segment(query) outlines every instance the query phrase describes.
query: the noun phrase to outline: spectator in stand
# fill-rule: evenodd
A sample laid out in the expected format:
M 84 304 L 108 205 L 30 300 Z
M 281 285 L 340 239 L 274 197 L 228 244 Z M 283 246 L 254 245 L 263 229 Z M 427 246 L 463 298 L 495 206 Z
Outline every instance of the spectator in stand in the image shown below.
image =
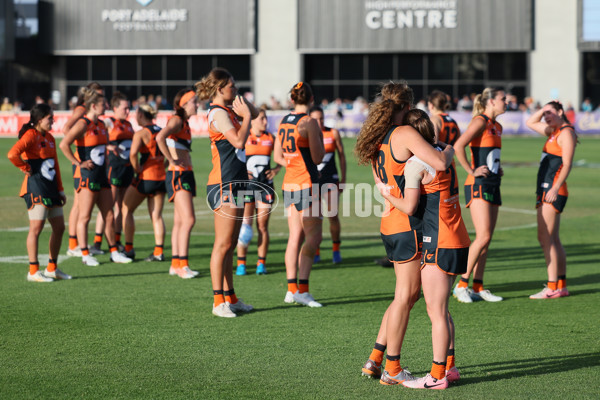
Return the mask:
M 283 108 L 283 107 L 279 100 L 277 99 L 273 96 L 271 96 L 270 99 L 270 109 L 273 110 L 282 110 Z
M 35 104 L 40 104 L 45 103 L 44 99 L 40 96 L 36 96 L 35 99 Z
M 78 102 L 77 96 L 73 96 L 70 100 L 69 98 L 68 104 L 67 102 L 68 110 L 73 111 L 77 105 L 77 100 Z
M 8 97 L 4 97 L 2 104 L 0 107 L 0 111 L 12 111 L 13 107 L 13 106 L 10 102 L 9 98 Z
M 570 102 L 568 102 L 567 105 L 565 113 L 568 120 L 572 122 L 571 123 L 575 124 L 576 116 L 576 115 L 573 104 Z
M 473 103 L 472 101 L 467 94 L 464 94 L 462 98 L 457 102 L 457 111 L 471 112 L 469 111 L 471 111 L 473 107 Z
M 13 109 L 11 110 L 15 113 L 21 112 L 23 107 L 23 103 L 17 100 L 15 100 L 13 104 Z
M 580 109 L 584 112 L 592 112 L 593 110 L 593 105 L 591 102 L 590 98 L 586 97 L 581 105 Z
M 156 108 L 154 109 L 159 110 L 165 110 L 166 108 L 166 102 L 161 95 L 157 94 L 155 98 Z
M 514 95 L 510 94 L 508 95 L 507 96 L 507 111 L 518 111 L 519 109 L 519 105 L 517 101 L 517 97 Z
M 154 109 L 156 109 L 156 104 L 154 95 L 150 94 L 147 99 L 147 104 L 151 106 Z
M 415 107 L 416 108 L 426 112 L 428 111 L 427 107 L 427 103 L 424 99 L 420 99 L 422 100 L 419 100 Z

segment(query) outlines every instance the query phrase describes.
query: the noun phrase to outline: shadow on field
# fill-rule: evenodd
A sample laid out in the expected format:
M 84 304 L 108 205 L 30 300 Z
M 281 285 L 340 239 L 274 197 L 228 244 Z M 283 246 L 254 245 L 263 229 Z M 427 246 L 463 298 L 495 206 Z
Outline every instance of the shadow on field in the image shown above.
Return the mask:
M 521 296 L 505 296 L 505 292 L 511 292 L 530 291 L 534 292 L 542 289 L 545 282 L 545 270 L 540 272 L 540 279 L 533 281 L 514 281 L 503 283 L 486 285 L 491 291 L 496 292 L 501 295 L 506 299 L 523 297 Z M 600 287 L 596 289 L 581 290 L 577 290 L 577 285 L 587 285 L 596 283 L 600 283 L 600 273 L 586 275 L 570 278 L 567 271 L 567 285 L 572 296 L 582 294 L 595 293 L 600 292 Z
M 559 373 L 585 368 L 596 367 L 600 366 L 600 352 L 594 352 L 592 353 L 587 353 L 546 357 L 507 361 L 467 366 L 461 367 L 461 374 L 464 369 L 466 376 L 470 372 L 480 371 L 489 374 L 488 376 L 470 378 L 468 377 L 462 378 L 456 383 L 459 385 L 495 381 L 514 378 L 524 376 L 541 375 L 545 375 L 553 373 Z
M 543 252 L 540 246 L 531 246 L 529 247 L 503 248 L 499 249 L 490 248 L 488 258 L 488 264 L 495 262 L 507 263 L 514 262 L 513 267 L 507 267 L 503 266 L 502 269 L 519 269 L 537 267 L 545 267 L 545 262 Z M 594 262 L 597 260 L 597 254 L 600 253 L 600 244 L 596 243 L 582 243 L 576 244 L 564 245 L 567 256 L 567 264 L 578 264 Z M 591 256 L 588 258 L 582 258 L 587 256 Z
M 161 271 L 139 272 L 130 273 L 114 274 L 90 275 L 92 276 L 79 276 L 73 277 L 73 280 L 91 279 L 102 278 L 109 278 L 135 276 L 156 275 L 161 274 L 165 274 L 168 272 L 162 269 Z
M 324 307 L 347 304 L 376 302 L 383 301 L 393 301 L 393 295 L 376 293 L 378 294 L 369 294 L 352 297 L 348 296 L 338 297 L 319 297 L 317 301 L 321 302 Z M 297 304 L 285 304 L 282 305 L 271 307 L 256 309 L 252 312 L 260 312 L 299 307 L 305 307 Z

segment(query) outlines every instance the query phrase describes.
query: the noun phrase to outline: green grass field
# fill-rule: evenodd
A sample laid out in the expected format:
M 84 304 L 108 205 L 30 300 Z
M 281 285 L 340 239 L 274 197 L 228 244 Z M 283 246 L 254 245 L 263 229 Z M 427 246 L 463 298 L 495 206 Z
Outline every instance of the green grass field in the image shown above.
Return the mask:
M 486 287 L 506 298 L 502 303 L 461 304 L 452 299 L 450 305 L 457 329 L 456 355 L 463 379 L 442 393 L 384 386 L 361 376 L 360 369 L 371 351 L 383 312 L 393 297 L 394 271 L 377 266 L 372 261 L 385 253 L 378 234 L 379 218 L 356 216 L 357 212 L 370 209 L 368 192 L 345 191 L 349 214 L 342 217 L 344 264 L 331 265 L 330 238 L 325 232 L 322 248 L 322 262 L 316 265 L 311 276 L 311 292 L 325 307 L 316 309 L 282 303 L 286 288 L 283 260 L 287 226 L 281 205 L 274 211 L 271 221 L 272 242 L 268 260 L 269 275 L 235 277 L 237 295 L 255 306 L 255 312 L 230 320 L 211 315 L 212 294 L 208 267 L 213 237 L 212 216 L 205 202 L 204 184 L 210 167 L 209 145 L 207 139 L 194 140 L 193 153 L 199 192 L 196 202 L 197 221 L 191 242 L 190 265 L 201 272 L 200 278 L 185 281 L 168 275 L 168 263 L 110 264 L 107 256 L 99 256 L 100 267 L 85 267 L 78 258 L 61 258 L 60 268 L 76 278 L 45 285 L 26 282 L 27 260 L 25 244 L 28 222 L 23 200 L 17 197 L 23 175 L 4 157 L 14 140 L 0 140 L 0 199 L 0 399 L 102 398 L 235 399 L 370 399 L 408 398 L 511 399 L 561 399 L 598 398 L 600 391 L 600 209 L 600 139 L 582 138 L 575 155 L 577 163 L 569 178 L 570 197 L 562 219 L 561 236 L 568 255 L 568 283 L 571 297 L 545 301 L 528 300 L 529 295 L 541 290 L 546 277 L 543 255 L 537 242 L 534 187 L 543 138 L 505 138 L 503 151 L 504 175 L 502 190 L 504 203 L 490 251 L 485 279 Z M 429 320 L 422 299 L 413 309 L 402 355 L 402 364 L 418 376 L 428 373 L 432 358 Z M 145 257 L 153 248 L 150 222 L 143 208 L 138 209 L 136 248 L 138 256 Z M 350 183 L 373 183 L 368 167 L 358 167 L 352 156 L 354 140 L 346 139 Z M 61 166 L 66 187 L 72 187 L 69 163 L 61 156 Z M 48 227 L 41 236 L 41 252 L 47 254 Z M 168 231 L 172 223 L 173 207 L 164 208 Z M 249 266 L 256 262 L 254 239 L 248 258 Z M 463 212 L 469 230 L 472 226 L 468 212 Z M 68 237 L 64 235 L 62 254 L 66 251 Z

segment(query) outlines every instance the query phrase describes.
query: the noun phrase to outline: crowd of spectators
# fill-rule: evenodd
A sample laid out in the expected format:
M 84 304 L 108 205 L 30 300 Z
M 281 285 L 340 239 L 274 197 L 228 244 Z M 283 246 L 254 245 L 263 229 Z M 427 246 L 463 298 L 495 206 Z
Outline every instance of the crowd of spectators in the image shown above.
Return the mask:
M 359 113 L 367 113 L 368 105 L 366 100 L 360 96 L 353 100 L 338 98 L 331 100 L 325 98 L 320 101 L 320 106 L 326 111 L 334 111 L 341 116 L 346 112 Z M 540 102 L 535 100 L 531 97 L 525 97 L 520 103 L 516 95 L 507 94 L 507 111 L 518 111 L 532 113 L 542 108 Z M 141 104 L 148 104 L 159 110 L 173 110 L 172 105 L 161 95 L 154 95 L 150 94 L 141 96 L 131 101 L 131 109 L 135 111 Z M 476 94 L 465 94 L 460 98 L 454 98 L 450 110 L 471 112 L 473 107 L 473 100 Z M 289 110 L 293 108 L 290 98 L 282 101 L 271 95 L 268 102 L 261 103 L 259 107 L 269 110 Z M 0 106 L 0 112 L 18 112 L 28 109 L 18 100 L 11 102 L 8 97 L 4 97 Z M 600 105 L 596 109 L 590 98 L 585 98 L 578 110 L 585 112 L 600 111 Z M 35 96 L 35 104 L 46 102 L 54 109 L 59 110 L 58 105 L 53 103 L 52 98 L 46 101 L 40 96 Z M 73 110 L 78 102 L 75 96 L 67 101 L 68 110 Z M 427 109 L 426 99 L 420 99 L 415 106 L 426 111 Z M 575 107 L 570 103 L 566 103 L 565 108 L 568 114 L 575 114 Z M 254 101 L 254 96 L 250 91 L 244 94 L 249 100 Z M 200 107 L 206 109 L 208 105 L 201 102 Z

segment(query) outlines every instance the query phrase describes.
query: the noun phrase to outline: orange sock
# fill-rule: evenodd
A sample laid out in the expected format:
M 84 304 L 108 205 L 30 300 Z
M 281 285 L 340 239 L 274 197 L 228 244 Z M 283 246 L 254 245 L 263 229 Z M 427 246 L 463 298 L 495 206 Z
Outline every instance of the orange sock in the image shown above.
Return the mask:
M 473 292 L 477 293 L 483 290 L 483 281 L 474 279 L 473 282 Z
M 181 255 L 179 258 L 179 268 L 189 267 L 188 266 L 188 257 L 186 256 L 182 257 Z
M 266 257 L 258 257 L 257 266 L 260 264 L 266 264 Z
M 179 257 L 177 255 L 173 255 L 172 257 L 171 266 L 172 267 L 175 269 L 179 268 L 180 263 L 179 262 Z
M 52 272 L 56 270 L 57 269 L 56 260 L 50 259 L 48 264 L 47 269 L 48 272 Z
M 450 370 L 451 368 L 455 367 L 455 356 L 453 355 L 448 355 L 446 361 L 446 370 Z
M 437 362 L 433 361 L 432 366 L 430 373 L 431 376 L 436 379 L 443 379 L 445 376 L 446 367 L 446 363 L 444 362 Z
M 153 256 L 159 256 L 163 254 L 163 245 L 155 245 L 154 250 Z
M 225 301 L 230 303 L 231 304 L 236 304 L 238 301 L 237 297 L 233 289 L 229 291 L 225 291 L 223 292 L 224 294 Z
M 32 275 L 39 271 L 39 262 L 37 261 L 34 262 L 30 262 L 29 265 L 29 273 Z
M 125 251 L 127 251 L 128 252 L 133 250 L 133 243 L 126 243 L 125 247 Z
M 290 293 L 295 293 L 298 291 L 298 287 L 297 283 L 295 279 L 288 279 L 287 283 L 288 285 L 288 291 L 292 292 Z
M 88 256 L 89 254 L 89 250 L 86 246 L 86 248 L 82 248 L 81 250 L 82 254 L 82 256 Z
M 320 254 L 320 248 L 317 248 L 316 253 L 315 251 L 315 256 L 319 256 Z
M 239 257 L 238 255 L 237 260 L 237 264 L 238 266 L 243 265 L 247 264 L 246 263 L 246 257 Z
M 309 281 L 307 280 L 299 280 L 299 286 L 298 284 L 299 293 L 302 293 L 309 292 Z
M 101 245 L 103 236 L 102 233 L 96 233 L 94 239 L 94 245 L 98 247 Z
M 115 239 L 117 243 L 118 241 L 118 244 L 121 240 L 121 232 L 115 232 Z
M 334 241 L 332 247 L 332 251 L 338 251 L 340 250 L 340 246 L 341 242 L 339 241 Z
M 566 287 L 566 276 L 562 275 L 564 276 L 559 276 L 558 279 L 557 289 L 565 289 Z
M 76 236 L 69 236 L 69 243 L 68 245 L 69 249 L 75 249 L 77 246 L 78 245 L 77 238 Z
M 213 290 L 214 300 L 214 306 L 216 307 L 223 303 L 225 303 L 225 299 L 223 294 L 223 290 Z
M 379 350 L 374 348 L 371 353 L 369 357 L 369 359 L 375 362 L 376 364 L 381 365 L 384 355 L 384 351 Z
M 399 374 L 402 370 L 402 368 L 400 365 L 400 356 L 392 356 L 388 355 L 386 358 L 386 362 L 385 369 L 389 374 L 391 376 L 395 376 Z
M 109 249 L 110 253 L 118 251 L 117 250 L 117 246 L 115 245 L 109 245 Z
M 547 286 L 550 290 L 557 290 L 557 284 L 558 286 L 557 282 L 554 282 L 548 281 Z
M 468 287 L 468 279 L 466 280 L 462 278 L 461 278 L 457 286 L 459 288 L 464 288 Z

